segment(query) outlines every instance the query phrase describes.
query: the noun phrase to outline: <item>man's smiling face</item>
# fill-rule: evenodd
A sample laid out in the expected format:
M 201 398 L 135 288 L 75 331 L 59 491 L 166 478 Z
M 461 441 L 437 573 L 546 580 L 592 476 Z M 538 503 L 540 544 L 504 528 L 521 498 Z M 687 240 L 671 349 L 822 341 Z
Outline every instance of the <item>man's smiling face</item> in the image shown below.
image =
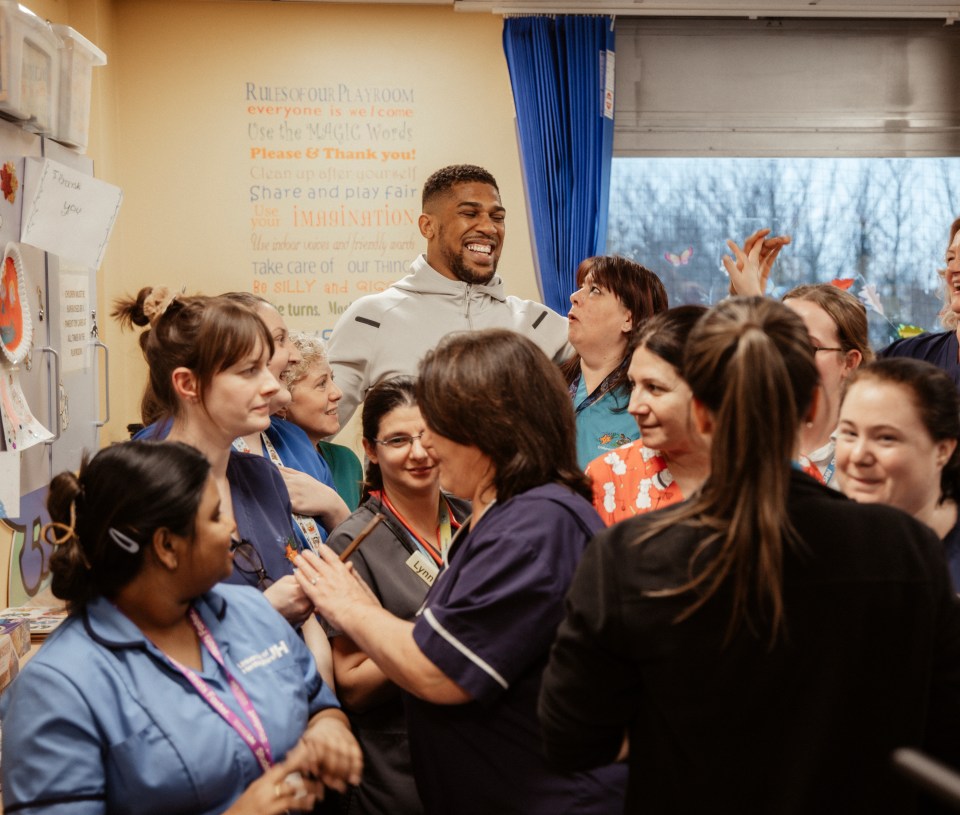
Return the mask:
M 487 284 L 495 274 L 504 239 L 505 211 L 496 188 L 479 181 L 454 185 L 449 191 L 434 198 L 428 202 L 420 219 L 420 231 L 428 240 L 427 261 L 438 272 L 448 278 L 472 284 Z

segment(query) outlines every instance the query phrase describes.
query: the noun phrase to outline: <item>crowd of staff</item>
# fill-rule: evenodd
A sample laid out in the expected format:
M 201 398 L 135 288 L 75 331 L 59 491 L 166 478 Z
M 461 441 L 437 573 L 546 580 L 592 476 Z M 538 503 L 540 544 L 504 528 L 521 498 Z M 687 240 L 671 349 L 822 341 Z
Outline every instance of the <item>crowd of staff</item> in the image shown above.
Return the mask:
M 591 257 L 577 269 L 565 349 L 556 313 L 504 295 L 497 272 L 506 214 L 491 174 L 460 164 L 430 176 L 419 226 L 428 247 L 396 289 L 357 301 L 328 351 L 309 334 L 290 336 L 277 309 L 252 295 L 190 296 L 149 288 L 116 303 L 115 317 L 137 328 L 149 371 L 139 440 L 113 445 L 53 480 L 49 497 L 52 589 L 71 612 L 1 699 L 4 811 L 35 813 L 400 813 L 406 815 L 915 812 L 929 803 L 892 768 L 893 751 L 908 746 L 960 769 L 960 416 L 956 332 L 889 347 L 873 362 L 863 303 L 826 283 L 792 288 L 780 302 L 762 296 L 776 258 L 790 239 L 758 230 L 723 259 L 733 296 L 714 307 L 669 305 L 654 273 L 623 258 Z M 946 325 L 960 313 L 960 219 L 951 226 L 944 278 Z M 328 439 L 361 402 L 362 457 Z M 419 333 L 435 303 L 443 324 Z

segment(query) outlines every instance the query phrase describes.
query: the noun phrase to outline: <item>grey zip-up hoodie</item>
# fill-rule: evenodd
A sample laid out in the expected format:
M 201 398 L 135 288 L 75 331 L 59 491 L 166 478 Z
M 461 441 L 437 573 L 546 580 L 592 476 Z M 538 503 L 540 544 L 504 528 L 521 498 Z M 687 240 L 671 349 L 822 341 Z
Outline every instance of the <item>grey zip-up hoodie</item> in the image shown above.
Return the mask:
M 567 320 L 541 303 L 505 295 L 502 279 L 496 275 L 488 285 L 469 284 L 444 277 L 428 264 L 423 254 L 411 263 L 411 273 L 382 292 L 358 298 L 338 319 L 328 344 L 328 355 L 336 383 L 344 392 L 338 410 L 341 425 L 346 424 L 370 387 L 380 381 L 399 375 L 416 375 L 419 360 L 449 332 L 498 328 L 512 329 L 530 338 L 551 358 L 560 361 L 571 353 L 567 340 Z

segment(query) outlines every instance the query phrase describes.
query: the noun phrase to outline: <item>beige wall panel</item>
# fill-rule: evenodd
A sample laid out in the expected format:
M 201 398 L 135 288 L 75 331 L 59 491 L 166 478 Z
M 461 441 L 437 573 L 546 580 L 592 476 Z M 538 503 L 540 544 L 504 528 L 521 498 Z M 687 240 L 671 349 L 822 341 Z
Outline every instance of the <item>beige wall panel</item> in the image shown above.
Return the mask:
M 288 296 L 272 291 L 280 279 L 257 275 L 253 263 L 264 259 L 252 246 L 251 170 L 265 163 L 250 158 L 253 146 L 306 149 L 306 138 L 282 137 L 275 119 L 271 140 L 251 136 L 250 123 L 271 123 L 249 112 L 247 82 L 259 87 L 332 87 L 334 97 L 346 85 L 344 111 L 383 88 L 402 88 L 412 92 L 410 130 L 394 149 L 408 155 L 384 166 L 414 167 L 416 197 L 391 204 L 419 212 L 419 189 L 429 172 L 448 163 L 470 162 L 484 165 L 497 176 L 509 218 L 509 233 L 500 265 L 510 293 L 537 298 L 514 124 L 514 109 L 501 42 L 502 21 L 494 16 L 457 14 L 448 8 L 249 2 L 179 2 L 175 0 L 122 0 L 113 4 L 113 19 L 99 22 L 111 65 L 97 97 L 90 153 L 98 162 L 98 175 L 123 187 L 125 199 L 104 268 L 102 294 L 105 300 L 159 283 L 209 293 L 271 284 L 264 296 L 283 304 Z M 136 421 L 145 368 L 134 337 L 102 324 L 112 355 L 112 418 L 103 441 L 124 439 L 126 422 Z M 291 327 L 322 331 L 331 327 L 337 315 L 326 308 L 322 276 L 308 295 L 294 295 L 293 303 L 317 302 L 322 308 L 316 315 L 289 317 Z M 319 230 L 331 239 L 328 252 L 313 252 L 317 260 L 334 257 L 337 277 L 362 253 L 332 249 L 337 230 Z M 339 165 L 322 154 L 313 160 L 266 162 L 266 166 L 328 168 Z M 386 254 L 409 262 L 422 245 L 414 226 L 406 227 L 417 249 Z M 311 259 L 301 241 L 301 252 L 278 256 L 283 262 Z M 310 202 L 293 202 L 302 208 L 339 206 L 344 201 Z M 342 142 L 343 151 L 361 147 L 362 140 Z M 318 186 L 296 181 L 282 181 L 288 188 Z M 339 298 L 348 302 L 359 295 L 353 287 Z M 91 10 L 95 20 L 106 6 L 101 2 Z M 375 217 L 384 201 L 367 204 Z M 290 200 L 278 217 L 291 219 Z

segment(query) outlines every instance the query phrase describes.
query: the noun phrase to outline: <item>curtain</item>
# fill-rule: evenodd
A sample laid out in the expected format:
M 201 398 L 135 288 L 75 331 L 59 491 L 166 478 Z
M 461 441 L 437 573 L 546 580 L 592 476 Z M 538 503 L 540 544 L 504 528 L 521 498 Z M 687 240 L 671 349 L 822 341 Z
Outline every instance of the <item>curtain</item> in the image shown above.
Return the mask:
M 563 314 L 568 310 L 576 268 L 583 259 L 605 252 L 613 133 L 614 22 L 612 16 L 509 16 L 505 21 L 503 39 L 516 110 L 523 176 L 535 249 L 538 282 L 544 303 Z

